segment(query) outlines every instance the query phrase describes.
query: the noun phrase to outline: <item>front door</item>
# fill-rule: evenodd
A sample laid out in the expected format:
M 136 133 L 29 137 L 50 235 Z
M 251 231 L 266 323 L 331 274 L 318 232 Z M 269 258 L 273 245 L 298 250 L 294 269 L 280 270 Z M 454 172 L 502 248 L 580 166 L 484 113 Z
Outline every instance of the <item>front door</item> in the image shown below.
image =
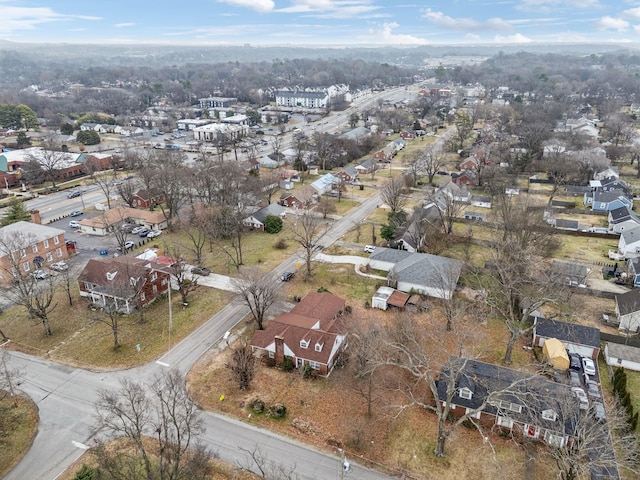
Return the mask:
M 304 362 L 305 361 L 301 358 L 297 358 L 296 360 L 296 364 L 297 368 L 301 368 L 303 366 Z

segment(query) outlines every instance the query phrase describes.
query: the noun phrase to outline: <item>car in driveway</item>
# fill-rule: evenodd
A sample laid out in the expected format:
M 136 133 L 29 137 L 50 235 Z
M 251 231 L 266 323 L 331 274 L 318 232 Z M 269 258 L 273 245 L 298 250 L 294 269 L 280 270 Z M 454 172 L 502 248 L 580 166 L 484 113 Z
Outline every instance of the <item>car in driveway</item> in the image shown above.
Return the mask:
M 577 371 L 573 370 L 568 370 L 568 372 L 569 382 L 572 387 L 581 387 L 582 385 L 580 375 Z
M 578 371 L 578 373 L 581 369 L 581 357 L 578 355 L 574 353 L 569 353 L 568 356 L 569 356 L 570 364 L 569 368 L 572 370 Z
M 281 277 L 281 281 L 283 282 L 287 282 L 294 278 L 294 274 L 295 276 L 294 272 L 287 271 L 287 272 L 282 273 Z
M 69 227 L 72 228 L 79 228 L 81 227 L 78 221 L 74 220 L 73 220 L 69 222 Z
M 591 407 L 591 412 L 594 417 L 597 421 L 604 422 L 606 419 L 606 414 L 604 406 L 601 401 L 595 401 L 597 402 L 592 402 Z
M 163 233 L 162 232 L 161 230 L 152 230 L 147 233 L 147 238 L 154 238 L 159 236 Z
M 55 271 L 64 271 L 68 270 L 68 266 L 67 263 L 60 261 L 61 262 L 57 262 L 50 265 L 49 268 Z
M 599 386 L 598 385 L 595 381 L 589 380 L 585 382 L 585 385 L 587 389 L 587 394 L 590 399 L 601 399 L 602 397 Z
M 76 217 L 81 215 L 84 213 L 80 210 L 75 210 L 71 212 L 70 216 L 72 217 Z
M 372 253 L 375 251 L 376 247 L 372 245 L 365 245 L 363 250 L 367 253 Z
M 589 404 L 588 398 L 585 392 L 582 388 L 578 387 L 572 387 L 571 390 L 573 396 L 578 400 L 580 410 L 588 410 Z
M 596 375 L 596 370 L 595 365 L 592 359 L 587 357 L 583 357 L 582 360 L 582 365 L 584 373 L 591 376 Z
M 31 274 L 38 280 L 43 280 L 49 277 L 49 274 L 43 270 L 39 269 L 35 271 Z
M 210 274 L 210 270 L 206 267 L 196 266 L 191 269 L 191 273 L 194 274 L 203 276 L 207 276 Z

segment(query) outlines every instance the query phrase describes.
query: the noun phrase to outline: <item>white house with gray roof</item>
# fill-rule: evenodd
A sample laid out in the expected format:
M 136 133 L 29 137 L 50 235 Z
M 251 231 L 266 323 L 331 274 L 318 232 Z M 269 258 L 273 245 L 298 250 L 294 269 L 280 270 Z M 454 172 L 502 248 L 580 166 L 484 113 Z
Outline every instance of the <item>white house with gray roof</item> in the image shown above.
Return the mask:
M 273 203 L 257 211 L 243 220 L 243 225 L 254 230 L 264 231 L 266 218 L 269 216 L 277 216 L 281 218 L 284 218 L 286 214 L 286 208 L 277 203 Z
M 629 228 L 622 231 L 618 243 L 618 252 L 628 258 L 635 257 L 640 255 L 640 226 L 633 228 Z
M 462 266 L 462 262 L 454 259 L 422 253 L 413 253 L 406 251 L 379 247 L 370 255 L 369 264 L 371 268 L 389 272 L 387 278 L 387 283 L 392 287 L 404 292 L 415 292 L 437 298 L 450 299 L 456 287 Z

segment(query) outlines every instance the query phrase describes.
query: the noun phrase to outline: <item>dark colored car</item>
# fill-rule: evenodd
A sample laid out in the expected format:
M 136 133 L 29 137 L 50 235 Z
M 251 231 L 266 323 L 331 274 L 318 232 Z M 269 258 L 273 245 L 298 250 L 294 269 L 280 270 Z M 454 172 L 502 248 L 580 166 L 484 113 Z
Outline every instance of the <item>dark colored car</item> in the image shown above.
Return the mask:
M 146 237 L 147 235 L 150 231 L 150 229 L 144 228 L 144 229 L 139 231 L 138 234 L 141 237 Z
M 286 282 L 290 281 L 294 276 L 294 272 L 284 272 L 281 276 L 281 281 Z
M 570 386 L 575 387 L 581 387 L 582 385 L 580 375 L 577 371 L 573 370 L 568 370 L 568 373 Z
M 587 394 L 589 398 L 594 399 L 601 399 L 602 397 L 600 390 L 597 383 L 593 381 L 589 380 L 591 381 L 586 382 Z
M 602 403 L 600 402 L 592 402 L 591 407 L 591 412 L 593 415 L 598 421 L 602 422 L 606 420 L 606 414 L 605 409 Z
M 568 367 L 572 370 L 580 371 L 581 369 L 581 359 L 579 355 L 571 353 L 569 353 L 570 367 Z
M 210 270 L 208 268 L 204 267 L 194 267 L 191 269 L 191 273 L 203 276 L 207 276 L 210 274 Z
M 80 196 L 81 194 L 81 192 L 77 190 L 75 190 L 67 194 L 67 198 L 75 198 Z

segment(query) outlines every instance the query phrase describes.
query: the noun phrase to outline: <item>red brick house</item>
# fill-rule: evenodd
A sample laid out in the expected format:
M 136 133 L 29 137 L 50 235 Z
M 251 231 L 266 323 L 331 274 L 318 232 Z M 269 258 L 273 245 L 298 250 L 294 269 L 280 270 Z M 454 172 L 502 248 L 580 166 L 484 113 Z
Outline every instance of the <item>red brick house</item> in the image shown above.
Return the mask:
M 297 369 L 308 365 L 321 376 L 328 376 L 332 370 L 339 352 L 346 346 L 346 330 L 342 319 L 346 301 L 327 292 L 307 294 L 290 312 L 281 314 L 269 322 L 264 330 L 256 330 L 251 342 L 252 350 L 273 359 L 278 366 L 284 362 L 285 357 L 290 357 Z
M 452 182 L 460 186 L 464 185 L 469 186 L 477 186 L 477 173 L 473 170 L 464 170 L 460 174 L 452 175 Z
M 170 274 L 160 264 L 137 258 L 125 256 L 113 257 L 115 258 L 97 259 L 90 259 L 78 278 L 80 295 L 89 298 L 93 304 L 103 307 L 108 306 L 128 315 L 135 309 L 147 305 L 163 294 L 167 293 L 169 286 Z
M 313 202 L 317 195 L 317 193 L 315 189 L 309 185 L 306 185 L 299 190 L 286 192 L 282 193 L 279 204 L 285 207 L 298 209 L 305 208 Z
M 135 208 L 149 208 L 157 205 L 164 202 L 165 198 L 161 192 L 153 190 L 149 191 L 145 189 L 141 189 L 132 196 L 132 206 Z
M 468 170 L 477 171 L 479 168 L 479 160 L 474 157 L 470 157 L 466 159 L 461 163 L 460 163 L 459 167 L 461 171 Z

